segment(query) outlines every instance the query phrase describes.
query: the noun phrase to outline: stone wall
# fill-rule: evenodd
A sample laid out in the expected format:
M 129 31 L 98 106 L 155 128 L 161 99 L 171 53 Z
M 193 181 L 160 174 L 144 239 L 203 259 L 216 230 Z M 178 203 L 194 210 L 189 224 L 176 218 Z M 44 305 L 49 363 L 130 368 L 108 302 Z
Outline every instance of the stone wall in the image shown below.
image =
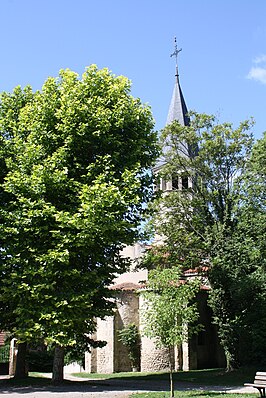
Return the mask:
M 141 372 L 149 372 L 167 370 L 169 369 L 169 361 L 168 350 L 163 348 L 156 348 L 155 341 L 142 335 L 141 340 Z
M 124 291 L 118 291 L 116 299 L 116 310 L 113 317 L 108 317 L 103 320 L 97 319 L 97 334 L 93 337 L 98 340 L 102 340 L 107 342 L 106 347 L 91 350 L 91 353 L 86 353 L 85 358 L 85 371 L 92 373 L 109 373 L 125 371 L 131 371 L 131 364 L 129 359 L 127 350 L 119 340 L 118 332 L 133 322 L 137 326 L 139 326 L 139 303 L 138 296 L 133 290 L 126 290 Z
M 128 353 L 126 347 L 119 341 L 119 337 L 118 335 L 119 331 L 126 327 L 130 324 L 134 323 L 138 328 L 139 324 L 139 302 L 138 297 L 134 291 L 127 290 L 129 291 L 122 291 L 117 293 L 117 310 L 115 316 L 115 362 L 114 367 L 116 372 L 125 371 L 131 371 L 131 364 L 128 357 Z
M 85 372 L 90 373 L 96 373 L 97 371 L 97 354 L 98 350 L 92 347 L 90 352 L 85 352 Z M 97 338 L 96 334 L 95 336 L 92 336 L 96 339 Z
M 118 332 L 128 325 L 132 323 L 139 327 L 141 338 L 141 347 L 140 370 L 144 372 L 161 371 L 169 369 L 169 357 L 167 349 L 156 347 L 155 341 L 143 335 L 143 323 L 141 319 L 142 310 L 145 304 L 142 295 L 135 290 L 130 284 L 123 283 L 121 290 L 116 291 L 116 310 L 113 317 L 109 317 L 104 320 L 97 320 L 97 339 L 107 341 L 107 345 L 103 348 L 92 350 L 91 354 L 86 354 L 86 371 L 90 372 L 107 373 L 127 371 L 131 371 L 131 365 L 128 356 L 127 350 L 119 340 Z M 183 343 L 181 347 L 175 349 L 172 356 L 172 365 L 175 370 L 185 370 L 223 366 L 223 353 L 221 353 L 217 339 L 217 334 L 211 322 L 211 315 L 210 310 L 207 305 L 207 296 L 206 292 L 201 292 L 198 297 L 198 305 L 200 316 L 200 321 L 204 326 L 204 330 L 198 335 L 193 336 L 189 342 Z
M 102 340 L 107 342 L 106 346 L 102 348 L 97 349 L 97 356 L 95 352 L 92 353 L 92 368 L 95 372 L 100 373 L 112 373 L 115 371 L 114 366 L 114 317 L 111 316 L 104 319 L 106 320 L 97 319 L 97 340 Z M 97 361 L 96 367 L 93 361 Z
M 144 322 L 143 324 L 142 313 L 145 309 L 146 304 L 144 299 L 140 293 L 139 300 L 139 304 L 140 312 L 139 310 L 140 319 L 140 323 L 139 328 L 140 326 L 141 342 L 141 372 L 148 372 L 165 370 L 169 370 L 169 356 L 168 349 L 162 348 L 157 348 L 155 339 L 151 339 L 147 337 L 143 334 Z

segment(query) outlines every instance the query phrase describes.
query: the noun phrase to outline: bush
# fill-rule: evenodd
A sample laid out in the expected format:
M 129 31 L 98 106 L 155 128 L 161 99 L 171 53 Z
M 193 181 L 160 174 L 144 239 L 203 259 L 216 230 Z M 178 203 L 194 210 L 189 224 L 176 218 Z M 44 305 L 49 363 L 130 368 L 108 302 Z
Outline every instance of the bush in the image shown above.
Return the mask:
M 140 338 L 138 329 L 136 325 L 132 323 L 118 332 L 119 341 L 127 348 L 128 352 L 128 356 L 131 362 L 132 369 L 133 368 L 139 368 L 140 356 Z
M 29 350 L 27 358 L 29 369 L 29 371 L 36 372 L 52 372 L 53 366 L 53 360 L 54 354 L 53 350 Z

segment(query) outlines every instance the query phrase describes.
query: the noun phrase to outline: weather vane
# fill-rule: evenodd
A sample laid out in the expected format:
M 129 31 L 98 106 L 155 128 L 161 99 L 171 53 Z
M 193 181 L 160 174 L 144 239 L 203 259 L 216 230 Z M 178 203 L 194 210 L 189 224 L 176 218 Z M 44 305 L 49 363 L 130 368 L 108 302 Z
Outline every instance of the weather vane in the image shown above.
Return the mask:
M 177 45 L 177 41 L 175 36 L 174 40 L 175 42 L 175 48 L 174 52 L 170 55 L 171 57 L 175 56 L 176 61 L 176 65 L 177 65 L 177 61 L 178 53 L 182 51 L 182 47 L 181 49 L 178 49 Z
M 175 36 L 174 42 L 175 40 L 175 48 L 174 52 L 170 55 L 171 57 L 175 56 L 176 62 L 176 77 L 178 82 L 179 76 L 178 71 L 178 67 L 177 58 L 180 51 L 181 53 L 182 49 L 178 49 L 177 45 L 177 41 Z

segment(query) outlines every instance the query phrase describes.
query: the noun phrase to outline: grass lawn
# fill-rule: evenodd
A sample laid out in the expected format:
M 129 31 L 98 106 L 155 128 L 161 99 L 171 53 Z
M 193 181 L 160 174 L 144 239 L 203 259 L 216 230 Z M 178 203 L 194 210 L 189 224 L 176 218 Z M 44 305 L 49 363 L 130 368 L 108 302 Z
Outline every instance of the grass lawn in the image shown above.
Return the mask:
M 181 371 L 174 373 L 174 382 L 186 382 L 197 383 L 203 385 L 237 386 L 241 386 L 247 382 L 253 382 L 256 370 L 265 370 L 252 367 L 248 368 L 243 368 L 229 372 L 227 372 L 223 369 L 200 370 L 190 371 Z M 101 374 L 81 373 L 74 373 L 73 375 L 80 377 L 97 379 L 95 378 L 108 379 L 117 378 L 121 379 L 128 378 L 132 378 L 132 380 L 154 381 L 159 380 L 168 380 L 170 375 L 166 372 L 148 373 L 133 373 L 129 372 L 127 373 Z
M 223 393 L 198 390 L 196 385 L 203 386 L 242 386 L 246 382 L 251 382 L 254 378 L 255 370 L 264 370 L 261 368 L 244 368 L 230 372 L 226 372 L 222 369 L 188 371 L 186 372 L 182 371 L 174 373 L 175 387 L 178 388 L 178 382 L 182 382 L 191 383 L 191 389 L 184 391 L 175 391 L 175 398 L 214 398 L 223 396 L 225 398 L 254 398 L 259 397 L 259 393 L 254 390 L 253 394 L 233 393 Z M 153 381 L 165 381 L 167 382 L 163 388 L 167 389 L 169 377 L 168 372 L 148 373 L 129 373 L 119 373 L 106 375 L 100 374 L 76 373 L 72 375 L 86 378 L 95 379 L 110 379 L 114 378 L 122 380 L 128 380 L 129 384 L 139 381 L 143 382 L 147 381 L 147 385 L 151 386 Z M 43 387 L 51 385 L 51 376 L 49 373 L 50 378 L 44 377 L 44 374 L 36 373 L 30 373 L 30 377 L 23 380 L 8 379 L 6 380 L 0 380 L 0 388 L 5 387 L 24 386 Z M 168 390 L 164 392 L 138 393 L 134 393 L 129 397 L 134 398 L 169 398 L 170 394 Z M 68 385 L 73 387 L 78 381 L 65 380 L 63 383 L 65 387 Z M 92 382 L 84 380 L 84 386 Z
M 188 391 L 175 391 L 175 398 L 214 398 L 223 396 L 225 398 L 254 398 L 259 397 L 259 393 L 254 390 L 254 393 L 250 394 L 232 393 L 224 393 L 204 391 L 199 391 L 195 390 L 195 384 L 212 386 L 242 386 L 246 382 L 253 382 L 257 368 L 250 367 L 248 368 L 243 368 L 229 372 L 227 372 L 223 369 L 200 370 L 190 371 L 180 371 L 175 373 L 174 376 L 175 385 L 177 389 L 178 382 L 182 382 L 193 383 L 194 390 Z M 134 384 L 134 380 L 149 381 L 169 380 L 169 375 L 167 372 L 147 373 L 129 373 L 99 374 L 76 373 L 75 376 L 98 379 L 96 378 L 110 379 L 114 378 L 119 379 L 131 379 Z M 133 394 L 130 396 L 133 398 L 169 398 L 170 394 L 167 390 L 167 392 L 157 392 Z
M 257 394 L 243 394 L 235 393 L 237 394 L 219 393 L 215 392 L 199 391 L 181 391 L 177 392 L 176 390 L 175 394 L 175 398 L 216 398 L 220 397 L 229 398 L 255 398 L 260 396 Z M 146 393 L 134 394 L 129 397 L 133 398 L 168 398 L 170 397 L 169 392 L 160 392 L 156 393 Z

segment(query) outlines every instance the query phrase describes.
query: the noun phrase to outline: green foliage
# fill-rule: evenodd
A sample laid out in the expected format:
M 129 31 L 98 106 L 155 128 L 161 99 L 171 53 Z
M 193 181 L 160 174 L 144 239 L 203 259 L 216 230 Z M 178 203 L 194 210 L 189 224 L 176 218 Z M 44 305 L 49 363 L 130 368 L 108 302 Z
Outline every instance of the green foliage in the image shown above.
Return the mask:
M 170 181 L 173 176 L 181 178 L 184 174 L 190 177 L 190 187 L 186 190 L 174 190 L 163 198 L 163 205 L 166 210 L 167 218 L 163 212 L 158 215 L 157 226 L 158 233 L 167 236 L 167 248 L 168 258 L 171 263 L 177 261 L 183 260 L 184 267 L 189 267 L 197 265 L 209 258 L 209 255 L 216 252 L 218 246 L 234 227 L 238 216 L 237 212 L 241 203 L 241 175 L 245 169 L 246 161 L 250 154 L 252 143 L 252 138 L 246 131 L 251 125 L 247 122 L 242 123 L 238 129 L 233 130 L 231 124 L 217 124 L 213 116 L 192 114 L 190 126 L 182 126 L 175 122 L 162 131 L 162 144 L 165 149 L 165 159 L 167 163 L 162 172 L 162 176 Z
M 142 317 L 144 326 L 143 333 L 147 336 L 154 339 L 158 347 L 164 347 L 168 349 L 169 357 L 170 397 L 174 397 L 172 357 L 173 350 L 175 346 L 180 346 L 183 342 L 187 341 L 192 334 L 200 330 L 201 326 L 196 323 L 198 316 L 197 306 L 194 300 L 199 289 L 199 279 L 185 281 L 181 279 L 180 267 L 173 266 L 170 268 L 156 268 L 150 271 L 148 280 L 146 290 L 142 293 L 146 304 L 142 312 Z
M 245 187 L 248 192 L 248 196 L 249 204 L 260 214 L 265 212 L 266 200 L 265 188 L 266 168 L 265 164 L 266 142 L 266 132 L 265 132 L 262 139 L 258 140 L 253 147 L 251 156 L 250 160 L 248 164 L 247 173 L 245 180 L 246 185 Z
M 181 281 L 180 267 L 172 267 L 164 269 L 155 269 L 150 271 L 146 289 L 143 295 L 146 302 L 145 308 L 142 314 L 144 322 L 144 334 L 151 338 L 155 338 L 158 346 L 169 348 L 179 345 L 188 339 L 190 335 L 196 332 L 200 329 L 199 325 L 191 327 L 198 319 L 197 305 L 194 300 L 199 289 L 199 280 Z
M 238 209 L 237 222 L 229 236 L 224 238 L 223 245 L 221 245 L 214 258 L 210 277 L 214 288 L 211 297 L 211 305 L 216 308 L 215 319 L 218 324 L 223 324 L 220 328 L 220 336 L 226 351 L 241 364 L 260 363 L 265 364 L 265 346 L 264 342 L 266 337 L 265 326 L 266 291 L 265 286 L 266 279 L 265 268 L 266 249 L 265 242 L 266 225 L 265 198 L 265 136 L 255 144 L 250 157 L 247 161 L 245 172 L 241 177 L 242 186 L 241 199 L 241 204 Z M 245 350 L 248 345 L 249 350 Z
M 208 277 L 212 288 L 209 302 L 212 308 L 220 339 L 226 354 L 228 368 L 254 360 L 258 355 L 262 358 L 265 351 L 261 343 L 265 339 L 264 332 L 265 288 L 265 137 L 254 146 L 252 136 L 249 131 L 253 122 L 243 122 L 235 130 L 230 123 L 218 124 L 213 116 L 194 114 L 190 116 L 191 126 L 182 126 L 176 122 L 166 127 L 162 133 L 162 143 L 166 163 L 161 172 L 161 177 L 167 181 L 189 176 L 189 188 L 181 190 L 174 189 L 161 197 L 156 205 L 157 215 L 152 221 L 157 234 L 163 237 L 163 244 L 148 253 L 145 261 L 148 268 L 161 263 L 167 268 L 180 263 L 183 269 L 196 268 L 199 272 L 202 267 L 207 266 L 209 270 Z M 250 348 L 248 357 L 245 353 L 247 344 Z
M 102 341 L 93 339 L 86 335 L 82 334 L 83 335 L 77 335 L 76 338 L 76 343 L 75 345 L 66 347 L 64 361 L 65 365 L 72 364 L 70 363 L 76 362 L 85 369 L 85 352 L 91 351 L 91 348 L 97 348 L 97 347 L 101 348 L 105 346 L 107 344 L 106 341 Z
M 140 337 L 139 333 L 138 328 L 133 322 L 118 332 L 119 341 L 121 341 L 123 345 L 127 348 L 128 352 L 128 356 L 131 362 L 133 368 L 134 367 L 139 367 L 140 355 Z
M 21 341 L 34 341 L 39 338 L 49 344 L 72 347 L 81 341 L 83 335 L 89 335 L 95 331 L 95 319 L 112 313 L 111 290 L 107 289 L 114 276 L 124 271 L 129 261 L 121 257 L 120 253 L 125 244 L 132 244 L 139 236 L 139 226 L 145 216 L 144 205 L 152 199 L 152 180 L 149 169 L 157 155 L 156 136 L 152 130 L 153 121 L 150 109 L 130 95 L 130 82 L 124 77 L 115 77 L 107 69 L 99 70 L 95 65 L 86 69 L 81 79 L 75 72 L 67 70 L 61 71 L 59 78 L 48 78 L 41 90 L 33 94 L 30 88 L 23 90 L 17 88 L 11 93 L 2 93 L 0 103 L 0 137 L 1 141 L 0 160 L 0 220 L 1 224 L 0 237 L 1 244 L 0 263 L 1 286 L 0 290 L 1 328 L 9 331 Z
M 53 366 L 53 360 L 54 354 L 53 350 L 29 350 L 27 354 L 27 360 L 28 368 L 30 372 L 52 372 Z
M 0 363 L 7 363 L 9 362 L 10 350 L 10 346 L 9 344 L 5 344 L 5 345 L 0 347 Z

